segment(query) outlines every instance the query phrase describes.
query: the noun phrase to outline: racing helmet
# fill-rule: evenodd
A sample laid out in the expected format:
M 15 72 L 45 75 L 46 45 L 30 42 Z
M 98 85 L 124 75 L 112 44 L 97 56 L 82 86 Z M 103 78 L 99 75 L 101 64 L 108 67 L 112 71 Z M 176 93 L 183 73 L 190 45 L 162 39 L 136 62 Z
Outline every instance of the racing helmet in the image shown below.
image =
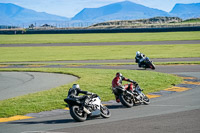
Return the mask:
M 72 89 L 80 89 L 80 88 L 79 84 L 73 84 Z
M 136 56 L 140 56 L 141 55 L 140 51 L 137 51 L 136 54 Z
M 116 75 L 116 77 L 122 77 L 122 74 L 119 72 L 117 72 Z

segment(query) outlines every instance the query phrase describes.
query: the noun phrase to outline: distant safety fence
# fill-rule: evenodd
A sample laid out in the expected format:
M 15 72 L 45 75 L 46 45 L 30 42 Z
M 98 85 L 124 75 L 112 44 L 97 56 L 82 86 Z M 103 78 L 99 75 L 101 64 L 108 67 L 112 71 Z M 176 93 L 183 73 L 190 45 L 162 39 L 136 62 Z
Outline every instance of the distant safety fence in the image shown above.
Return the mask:
M 183 31 L 200 31 L 200 23 L 179 23 L 151 24 L 117 24 L 113 23 L 108 25 L 104 24 L 105 25 L 99 25 L 91 23 L 69 23 L 71 24 L 65 23 L 65 25 L 57 25 L 59 24 L 51 25 L 45 24 L 39 27 L 34 26 L 33 24 L 28 26 L 28 28 L 16 26 L 0 26 L 0 34 L 64 34 L 83 33 L 117 33 L 146 32 L 164 32 Z
M 158 28 L 183 27 L 193 27 L 200 26 L 200 22 L 192 23 L 163 23 L 145 24 L 137 23 L 139 24 L 130 23 L 108 22 L 110 23 L 104 22 L 106 23 L 90 22 L 72 22 L 74 23 L 66 22 L 62 22 L 64 23 L 59 23 L 41 24 L 29 24 L 11 25 L 8 26 L 4 25 L 0 25 L 0 29 L 6 30 L 7 29 L 33 29 L 37 30 L 58 29 L 66 29 L 64 30 L 71 29 L 90 29 L 110 28 Z
M 28 30 L 0 30 L 0 34 L 71 34 L 88 33 L 130 33 L 147 32 L 166 32 L 183 31 L 200 31 L 200 26 L 194 26 L 192 27 L 180 27 L 156 28 L 113 28 L 95 29 L 52 29 Z

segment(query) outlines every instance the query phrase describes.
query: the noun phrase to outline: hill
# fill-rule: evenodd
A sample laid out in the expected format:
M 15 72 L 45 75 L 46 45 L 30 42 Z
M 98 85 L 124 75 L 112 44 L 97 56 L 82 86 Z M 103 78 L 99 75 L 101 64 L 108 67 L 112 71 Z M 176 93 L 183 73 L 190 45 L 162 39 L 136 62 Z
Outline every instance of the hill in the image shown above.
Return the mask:
M 90 28 L 133 28 L 150 27 L 157 27 L 155 26 L 161 27 L 161 25 L 168 25 L 182 22 L 182 19 L 181 19 L 177 17 L 156 17 L 147 19 L 129 20 L 125 20 L 111 21 L 103 22 L 95 24 L 89 27 Z
M 6 3 L 0 3 L 0 25 L 16 25 L 30 23 L 46 23 L 60 21 L 65 21 L 69 19 L 64 17 L 53 15 L 43 12 L 37 12 L 33 10 L 28 9 L 18 6 L 14 4 Z
M 86 8 L 84 9 L 72 18 L 72 20 L 87 21 L 91 21 L 96 22 L 94 21 L 101 22 L 111 20 L 130 20 L 139 19 L 150 18 L 158 16 L 168 16 L 170 15 L 166 12 L 161 10 L 151 8 L 138 4 L 128 1 L 123 1 L 125 2 L 121 2 L 112 4 L 97 8 Z
M 183 19 L 196 18 L 200 17 L 200 3 L 193 3 L 191 4 L 176 4 L 172 10 L 170 12 L 171 15 L 174 16 L 179 17 Z

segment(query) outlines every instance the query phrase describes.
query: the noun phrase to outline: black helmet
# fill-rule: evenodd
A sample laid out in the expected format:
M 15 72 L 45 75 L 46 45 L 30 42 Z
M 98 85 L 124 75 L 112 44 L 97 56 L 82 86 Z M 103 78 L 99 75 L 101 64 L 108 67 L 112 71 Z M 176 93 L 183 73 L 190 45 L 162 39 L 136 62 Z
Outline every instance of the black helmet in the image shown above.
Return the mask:
M 119 72 L 117 72 L 116 75 L 116 77 L 122 77 L 122 74 Z

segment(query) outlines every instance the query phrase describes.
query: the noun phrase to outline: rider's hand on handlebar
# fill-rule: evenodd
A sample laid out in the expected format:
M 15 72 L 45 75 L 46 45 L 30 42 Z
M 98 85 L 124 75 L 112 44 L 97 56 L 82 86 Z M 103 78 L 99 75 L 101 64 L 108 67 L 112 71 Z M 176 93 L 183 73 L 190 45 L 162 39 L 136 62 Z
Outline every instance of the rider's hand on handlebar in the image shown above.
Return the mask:
M 123 86 L 120 87 L 123 89 L 125 89 L 125 87 Z
M 136 87 L 138 84 L 137 82 L 133 82 L 133 83 Z
M 92 93 L 92 96 L 96 97 L 97 95 L 98 94 Z
M 86 99 L 90 96 L 87 95 L 82 96 L 85 98 L 83 99 Z

